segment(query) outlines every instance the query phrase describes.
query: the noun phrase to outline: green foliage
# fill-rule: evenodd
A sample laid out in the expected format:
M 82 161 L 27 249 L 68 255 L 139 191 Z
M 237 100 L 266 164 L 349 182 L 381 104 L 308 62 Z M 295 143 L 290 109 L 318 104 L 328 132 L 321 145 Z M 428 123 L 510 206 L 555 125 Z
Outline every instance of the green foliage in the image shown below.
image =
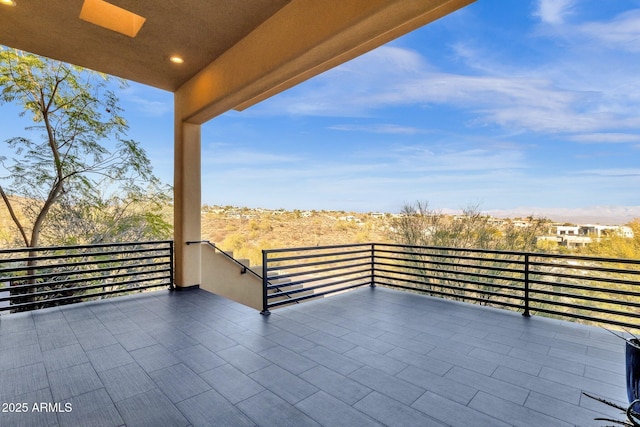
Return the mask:
M 444 215 L 439 212 L 429 208 L 427 202 L 417 202 L 413 204 L 407 204 L 402 208 L 401 216 L 392 222 L 392 239 L 399 243 L 410 245 L 449 247 L 464 249 L 473 248 L 495 250 L 532 251 L 537 249 L 536 238 L 546 231 L 546 220 L 528 217 L 528 226 L 521 227 L 510 221 L 500 226 L 495 225 L 490 221 L 490 217 L 481 213 L 477 205 L 465 208 L 460 216 L 453 217 Z
M 597 240 L 583 248 L 581 252 L 590 255 L 612 258 L 619 258 L 640 259 L 640 218 L 637 218 L 627 225 L 633 230 L 634 238 L 628 238 L 616 233 L 611 233 Z
M 220 245 L 223 249 L 236 252 L 244 248 L 248 244 L 246 237 L 239 233 L 234 233 L 229 235 L 228 235 Z
M 567 247 L 558 247 L 556 242 L 549 240 L 537 241 L 537 236 L 548 234 L 547 221 L 541 219 L 511 220 L 494 225 L 490 218 L 481 215 L 476 207 L 467 208 L 460 216 L 450 217 L 428 209 L 427 203 L 404 206 L 403 215 L 393 223 L 394 237 L 398 243 L 432 247 L 428 249 L 417 248 L 413 253 L 396 265 L 392 278 L 401 284 L 403 274 L 420 276 L 420 283 L 412 282 L 413 288 L 433 295 L 462 300 L 470 299 L 476 303 L 499 306 L 504 302 L 516 307 L 522 304 L 523 276 L 522 256 L 510 252 L 570 252 Z M 592 244 L 573 252 L 598 257 L 589 259 L 544 258 L 529 254 L 530 259 L 537 259 L 528 275 L 531 290 L 537 298 L 531 309 L 541 315 L 557 316 L 549 312 L 558 311 L 584 319 L 596 313 L 599 317 L 628 324 L 634 321 L 624 313 L 636 308 L 640 302 L 636 292 L 640 276 L 640 269 L 634 264 L 621 259 L 640 259 L 640 219 L 629 224 L 636 236 L 632 239 L 613 233 L 595 240 Z M 476 248 L 500 252 L 479 254 L 464 250 Z
M 0 48 L 0 104 L 13 103 L 23 107 L 22 115 L 29 114 L 34 124 L 26 129 L 25 136 L 10 137 L 6 142 L 13 154 L 11 158 L 1 157 L 0 161 L 7 174 L 0 178 L 0 193 L 25 246 L 35 247 L 41 244 L 41 235 L 46 235 L 48 243 L 58 243 L 55 237 L 58 232 L 63 242 L 84 241 L 121 240 L 128 225 L 140 230 L 140 223 L 145 221 L 152 235 L 166 235 L 168 224 L 162 216 L 158 216 L 158 205 L 167 201 L 166 193 L 154 175 L 146 154 L 137 142 L 126 139 L 127 123 L 122 114 L 118 99 L 111 89 L 111 79 L 102 74 L 16 50 Z M 137 202 L 154 208 L 145 212 L 134 212 Z M 21 207 L 12 202 L 17 197 L 26 202 Z M 102 228 L 90 236 L 88 227 Z M 25 216 L 19 219 L 18 209 Z M 74 229 L 80 233 L 72 238 Z M 119 81 L 121 88 L 125 82 Z
M 103 195 L 96 192 L 93 197 L 79 200 L 68 200 L 64 197 L 52 208 L 43 228 L 42 241 L 63 245 L 96 244 L 106 242 L 132 242 L 170 239 L 172 235 L 170 204 L 170 195 L 162 188 L 151 185 L 142 192 L 131 192 L 123 194 Z
M 482 214 L 477 206 L 471 206 L 463 210 L 462 215 L 452 216 L 444 215 L 429 208 L 427 203 L 418 202 L 414 205 L 404 205 L 401 216 L 392 222 L 392 239 L 401 244 L 416 246 L 431 247 L 427 250 L 419 249 L 395 269 L 396 274 L 414 274 L 418 271 L 424 278 L 423 284 L 412 284 L 417 289 L 439 296 L 445 295 L 449 298 L 458 299 L 472 298 L 482 304 L 491 305 L 495 286 L 507 289 L 521 278 L 521 274 L 516 272 L 517 267 L 512 256 L 505 253 L 478 256 L 471 252 L 466 252 L 465 249 L 479 249 L 495 251 L 521 251 L 530 252 L 537 249 L 536 240 L 546 229 L 546 221 L 541 219 L 528 218 L 526 225 L 520 222 L 510 221 L 494 222 L 491 217 Z M 507 269 L 501 276 L 490 280 L 485 279 L 496 269 Z

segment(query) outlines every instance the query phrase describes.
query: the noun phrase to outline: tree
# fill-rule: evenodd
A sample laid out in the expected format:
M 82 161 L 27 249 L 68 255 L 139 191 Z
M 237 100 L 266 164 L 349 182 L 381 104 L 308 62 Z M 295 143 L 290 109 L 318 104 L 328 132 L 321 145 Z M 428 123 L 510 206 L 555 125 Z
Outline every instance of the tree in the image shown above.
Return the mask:
M 6 141 L 13 154 L 12 158 L 0 157 L 0 163 L 9 174 L 0 178 L 0 196 L 13 221 L 22 242 L 27 247 L 39 247 L 45 224 L 54 229 L 88 207 L 98 208 L 106 200 L 132 200 L 143 196 L 149 184 L 156 188 L 160 185 L 145 153 L 137 142 L 125 138 L 128 127 L 117 97 L 111 89 L 112 79 L 102 74 L 16 50 L 0 48 L 0 104 L 11 103 L 17 104 L 23 109 L 22 116 L 30 115 L 34 124 L 26 129 L 29 136 L 12 137 Z M 121 87 L 126 84 L 122 81 L 118 81 Z M 104 191 L 111 193 L 104 198 Z
M 529 217 L 525 226 L 519 226 L 510 220 L 495 224 L 488 215 L 483 215 L 476 204 L 464 209 L 461 215 L 452 216 L 443 214 L 430 208 L 426 202 L 404 205 L 400 216 L 392 222 L 392 240 L 404 245 L 429 247 L 427 250 L 417 250 L 410 257 L 403 268 L 412 275 L 419 270 L 425 280 L 417 288 L 436 294 L 459 295 L 462 299 L 472 297 L 489 304 L 496 287 L 511 286 L 512 279 L 521 277 L 511 255 L 499 251 L 514 251 L 531 252 L 537 249 L 537 237 L 546 231 L 546 220 Z M 499 278 L 488 280 L 487 276 L 493 275 L 498 268 L 503 270 Z M 479 254 L 468 249 L 481 249 L 489 251 L 498 251 L 491 254 Z
M 419 201 L 414 204 L 407 204 L 403 206 L 400 217 L 395 219 L 392 223 L 392 240 L 402 244 L 413 245 L 449 247 L 464 249 L 474 248 L 492 250 L 533 251 L 537 249 L 536 241 L 538 236 L 545 233 L 548 220 L 532 217 L 527 218 L 528 227 L 519 227 L 510 221 L 506 221 L 500 226 L 493 224 L 490 217 L 482 213 L 477 205 L 472 205 L 464 209 L 461 215 L 453 216 L 444 215 L 440 212 L 429 208 L 428 203 Z
M 143 192 L 132 192 L 108 195 L 97 191 L 91 199 L 74 200 L 68 201 L 65 197 L 51 209 L 47 223 L 41 234 L 42 241 L 54 243 L 58 245 L 74 245 L 97 244 L 107 242 L 130 242 L 169 239 L 172 233 L 172 227 L 168 219 L 171 214 L 170 196 L 165 188 L 150 184 Z
M 16 229 L 19 241 L 28 248 L 38 248 L 43 242 L 57 244 L 110 242 L 150 235 L 166 236 L 170 227 L 161 214 L 162 203 L 168 201 L 168 193 L 153 174 L 149 159 L 137 142 L 126 138 L 128 126 L 113 90 L 112 79 L 103 74 L 20 51 L 0 48 L 0 105 L 12 103 L 22 107 L 21 116 L 30 115 L 34 125 L 26 128 L 26 136 L 13 137 L 6 141 L 11 157 L 0 157 L 0 164 L 8 174 L 0 177 L 0 195 Z M 15 304 L 37 302 L 35 291 L 52 290 L 64 293 L 64 287 L 50 288 L 37 279 L 35 250 L 30 250 L 25 279 L 14 278 L 11 283 Z M 122 88 L 126 84 L 121 80 L 116 82 Z

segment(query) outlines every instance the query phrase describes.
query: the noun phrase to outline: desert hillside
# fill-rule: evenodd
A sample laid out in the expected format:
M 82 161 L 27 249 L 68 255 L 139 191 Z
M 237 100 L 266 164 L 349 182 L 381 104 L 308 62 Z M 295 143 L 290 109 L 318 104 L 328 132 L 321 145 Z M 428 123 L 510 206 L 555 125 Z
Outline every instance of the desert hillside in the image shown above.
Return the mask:
M 298 247 L 388 241 L 389 228 L 391 221 L 391 216 L 387 214 L 351 213 L 340 211 L 298 211 L 273 210 L 212 206 L 204 206 L 202 213 L 202 236 L 225 250 L 234 251 L 235 257 L 248 258 L 256 265 L 261 263 L 261 250 L 271 248 Z

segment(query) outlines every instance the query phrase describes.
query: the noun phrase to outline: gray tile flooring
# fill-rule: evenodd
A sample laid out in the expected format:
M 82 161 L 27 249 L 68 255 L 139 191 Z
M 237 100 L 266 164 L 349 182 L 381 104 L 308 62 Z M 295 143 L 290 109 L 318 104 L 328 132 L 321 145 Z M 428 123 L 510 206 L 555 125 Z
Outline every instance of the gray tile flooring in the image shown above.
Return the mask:
M 625 403 L 623 344 L 602 329 L 537 317 L 525 318 L 517 313 L 448 301 L 380 288 L 365 288 L 330 298 L 276 310 L 269 318 L 233 302 L 201 290 L 174 292 L 163 291 L 0 317 L 0 426 L 318 426 L 508 426 L 602 426 L 594 417 L 619 415 L 605 406 L 581 395 L 583 390 L 621 403 Z

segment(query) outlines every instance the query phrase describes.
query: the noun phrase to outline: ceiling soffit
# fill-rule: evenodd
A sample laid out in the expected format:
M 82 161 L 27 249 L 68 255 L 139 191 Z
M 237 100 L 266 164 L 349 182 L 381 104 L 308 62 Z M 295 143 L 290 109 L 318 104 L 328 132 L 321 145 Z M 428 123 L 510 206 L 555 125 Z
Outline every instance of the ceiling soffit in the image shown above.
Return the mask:
M 470 3 L 475 0 L 359 0 L 339 1 L 293 0 L 191 79 L 176 92 L 176 108 L 181 119 L 193 123 L 203 123 L 219 114 L 232 109 L 242 110 L 280 92 L 448 14 Z
M 79 19 L 84 0 L 16 0 L 16 7 L 0 7 L 0 44 L 92 69 L 173 92 L 203 68 L 247 35 L 286 4 L 290 0 L 108 0 L 111 4 L 123 8 L 146 19 L 137 36 L 133 38 Z M 179 65 L 169 62 L 168 57 L 179 54 L 186 61 Z
M 199 124 L 231 109 L 241 110 L 465 6 L 475 0 L 157 0 L 108 0 L 112 4 L 127 10 L 146 20 L 134 38 L 79 19 L 84 0 L 17 0 L 14 7 L 0 7 L 0 44 L 81 66 L 176 93 L 176 111 L 181 120 Z M 173 54 L 182 57 L 185 63 L 175 64 L 168 60 Z

